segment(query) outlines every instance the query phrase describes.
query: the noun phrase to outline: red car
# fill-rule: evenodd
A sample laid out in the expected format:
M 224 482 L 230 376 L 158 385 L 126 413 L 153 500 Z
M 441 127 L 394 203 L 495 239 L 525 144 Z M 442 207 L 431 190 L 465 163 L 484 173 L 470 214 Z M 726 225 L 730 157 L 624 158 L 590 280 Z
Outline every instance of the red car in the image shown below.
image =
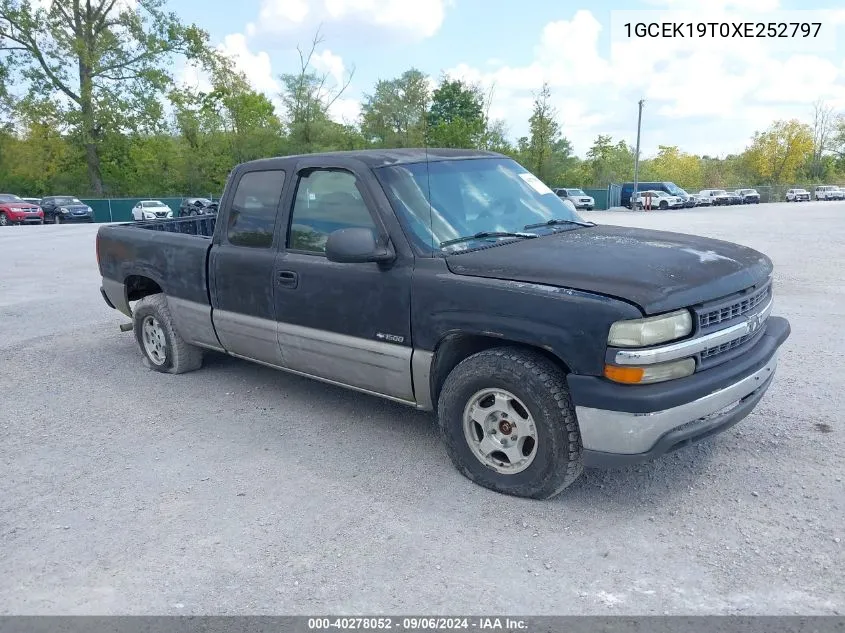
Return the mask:
M 5 226 L 17 224 L 44 224 L 44 214 L 40 206 L 27 202 L 15 195 L 11 194 L 0 194 L 0 226 Z

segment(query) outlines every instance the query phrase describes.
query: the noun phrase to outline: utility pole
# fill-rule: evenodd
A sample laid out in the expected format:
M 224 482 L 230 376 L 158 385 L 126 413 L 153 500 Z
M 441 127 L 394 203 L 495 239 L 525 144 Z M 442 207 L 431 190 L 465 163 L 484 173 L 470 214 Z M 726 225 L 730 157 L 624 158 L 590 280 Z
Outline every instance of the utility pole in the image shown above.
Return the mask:
M 632 192 L 631 205 L 631 209 L 634 210 L 638 188 L 638 172 L 640 152 L 640 142 L 641 130 L 642 112 L 644 101 L 642 98 L 638 103 L 638 118 L 637 135 L 635 155 L 634 176 L 634 184 Z

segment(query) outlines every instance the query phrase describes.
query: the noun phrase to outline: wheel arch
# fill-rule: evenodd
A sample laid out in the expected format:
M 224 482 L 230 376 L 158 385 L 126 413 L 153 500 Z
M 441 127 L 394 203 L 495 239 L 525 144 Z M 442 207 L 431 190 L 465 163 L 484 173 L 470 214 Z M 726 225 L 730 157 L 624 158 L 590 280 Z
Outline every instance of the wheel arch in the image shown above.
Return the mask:
M 164 293 L 164 286 L 160 281 L 147 274 L 138 272 L 127 275 L 124 280 L 125 292 L 127 303 L 139 300 L 147 296 L 160 293 Z
M 436 409 L 436 405 L 446 379 L 453 369 L 464 360 L 476 353 L 490 349 L 504 347 L 515 347 L 536 352 L 548 359 L 561 369 L 566 374 L 572 373 L 568 362 L 552 349 L 540 346 L 512 337 L 505 337 L 488 334 L 464 332 L 453 332 L 445 335 L 439 340 L 432 354 L 429 371 L 428 392 L 431 406 Z

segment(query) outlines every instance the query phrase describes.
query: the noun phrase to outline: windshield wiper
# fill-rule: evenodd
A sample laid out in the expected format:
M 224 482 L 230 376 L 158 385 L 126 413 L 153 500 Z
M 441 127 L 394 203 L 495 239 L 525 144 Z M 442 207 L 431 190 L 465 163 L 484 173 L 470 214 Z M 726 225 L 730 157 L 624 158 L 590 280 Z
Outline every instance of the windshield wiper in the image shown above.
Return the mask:
M 513 232 L 484 231 L 471 235 L 445 241 L 440 243 L 440 248 L 450 245 L 479 239 L 495 237 L 508 237 L 531 238 L 535 238 L 539 236 L 533 233 Z
M 565 225 L 575 225 L 585 227 L 596 226 L 595 222 L 582 222 L 565 219 L 553 219 L 543 222 L 534 224 L 526 225 L 523 230 L 527 230 L 547 226 L 552 226 L 564 224 Z

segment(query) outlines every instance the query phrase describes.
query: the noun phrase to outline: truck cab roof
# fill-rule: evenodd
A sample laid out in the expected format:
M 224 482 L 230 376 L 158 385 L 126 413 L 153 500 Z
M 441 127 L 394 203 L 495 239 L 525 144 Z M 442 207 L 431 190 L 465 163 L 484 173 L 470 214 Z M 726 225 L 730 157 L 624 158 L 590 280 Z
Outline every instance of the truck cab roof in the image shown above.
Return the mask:
M 357 161 L 371 168 L 393 165 L 419 163 L 429 161 L 456 160 L 482 158 L 507 158 L 503 154 L 489 151 L 445 148 L 404 148 L 402 149 L 386 149 L 352 150 L 282 156 L 271 158 L 258 159 L 244 163 L 240 166 L 257 167 L 266 166 L 284 160 L 312 159 L 317 160 L 325 158 L 346 158 L 350 160 Z

